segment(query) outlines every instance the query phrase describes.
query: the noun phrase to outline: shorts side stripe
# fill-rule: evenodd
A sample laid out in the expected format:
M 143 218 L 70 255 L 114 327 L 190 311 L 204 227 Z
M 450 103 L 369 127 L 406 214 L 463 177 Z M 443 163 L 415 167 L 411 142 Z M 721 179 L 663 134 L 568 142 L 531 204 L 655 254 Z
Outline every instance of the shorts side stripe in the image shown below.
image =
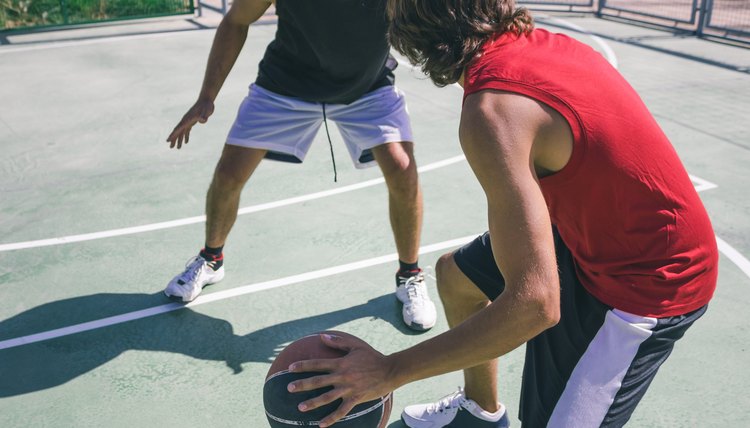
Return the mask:
M 660 367 L 667 359 L 671 353 L 677 340 L 681 339 L 689 327 L 707 311 L 707 305 L 697 310 L 683 315 L 658 319 L 657 326 L 653 328 L 651 337 L 642 343 L 634 360 L 624 378 L 621 386 L 608 412 L 601 425 L 602 428 L 612 428 L 621 427 L 627 423 L 636 407 L 645 394 Z
M 623 380 L 639 350 L 641 344 L 648 339 L 657 323 L 655 318 L 637 316 L 616 309 L 608 311 L 603 324 L 572 372 L 547 424 L 548 427 L 563 428 L 599 427 L 607 414 L 621 386 Z

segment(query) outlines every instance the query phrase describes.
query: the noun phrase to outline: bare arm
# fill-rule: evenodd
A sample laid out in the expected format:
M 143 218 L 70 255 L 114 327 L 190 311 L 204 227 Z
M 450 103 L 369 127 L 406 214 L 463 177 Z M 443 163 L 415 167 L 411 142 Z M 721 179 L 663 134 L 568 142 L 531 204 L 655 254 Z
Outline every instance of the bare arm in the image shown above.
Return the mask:
M 451 331 L 393 356 L 395 363 L 397 377 L 407 382 L 471 366 L 508 353 L 556 323 L 559 317 L 559 285 L 550 218 L 534 169 L 533 146 L 545 115 L 536 103 L 521 96 L 494 92 L 483 92 L 468 97 L 464 105 L 459 134 L 463 150 L 471 167 L 484 190 L 488 205 L 488 221 L 495 260 L 506 281 L 505 291 L 489 306 Z
M 197 122 L 205 123 L 214 110 L 214 102 L 222 86 L 240 53 L 247 37 L 249 25 L 259 19 L 272 3 L 272 0 L 236 0 L 221 22 L 217 29 L 209 55 L 202 85 L 197 101 L 184 116 L 167 139 L 171 147 L 181 148 L 183 141 L 186 145 L 189 141 L 190 130 Z
M 383 395 L 409 382 L 473 366 L 509 352 L 556 323 L 559 318 L 559 282 L 549 215 L 535 174 L 533 154 L 535 143 L 549 117 L 538 103 L 517 95 L 486 91 L 468 97 L 463 108 L 460 137 L 464 153 L 487 196 L 490 233 L 496 261 L 506 281 L 505 291 L 489 306 L 453 329 L 404 351 L 384 356 L 363 343 L 333 338 L 325 338 L 326 343 L 349 352 L 347 356 L 334 360 L 323 360 L 295 363 L 293 371 L 323 371 L 331 373 L 292 383 L 294 390 L 309 390 L 332 384 L 335 389 L 301 404 L 311 409 L 340 398 L 344 400 L 340 408 L 323 421 L 328 424 L 344 416 L 356 403 Z
M 272 0 L 235 0 L 218 27 L 209 56 L 202 86 L 199 97 L 214 101 L 218 94 L 220 89 L 239 55 L 247 37 L 249 25 L 258 20 L 272 4 Z

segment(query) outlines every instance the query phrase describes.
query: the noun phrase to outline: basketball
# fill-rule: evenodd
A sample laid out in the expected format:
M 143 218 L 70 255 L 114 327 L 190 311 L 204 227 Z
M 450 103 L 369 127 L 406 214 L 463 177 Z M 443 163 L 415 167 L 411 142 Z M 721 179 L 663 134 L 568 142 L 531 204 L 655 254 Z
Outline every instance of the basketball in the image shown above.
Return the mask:
M 292 381 L 311 377 L 321 374 L 316 372 L 298 373 L 289 373 L 288 368 L 291 363 L 304 360 L 338 358 L 346 354 L 342 351 L 327 347 L 321 340 L 318 333 L 298 339 L 290 344 L 276 357 L 267 374 L 263 391 L 264 408 L 271 428 L 288 428 L 294 426 L 318 426 L 320 420 L 337 409 L 343 400 L 340 399 L 319 408 L 303 413 L 296 408 L 299 403 L 329 391 L 332 387 L 323 388 L 305 392 L 291 393 L 287 391 L 287 385 Z M 334 425 L 338 428 L 385 428 L 390 415 L 392 404 L 392 393 L 378 399 L 358 404 L 344 417 Z M 355 337 L 346 333 L 335 331 L 325 332 L 344 337 Z

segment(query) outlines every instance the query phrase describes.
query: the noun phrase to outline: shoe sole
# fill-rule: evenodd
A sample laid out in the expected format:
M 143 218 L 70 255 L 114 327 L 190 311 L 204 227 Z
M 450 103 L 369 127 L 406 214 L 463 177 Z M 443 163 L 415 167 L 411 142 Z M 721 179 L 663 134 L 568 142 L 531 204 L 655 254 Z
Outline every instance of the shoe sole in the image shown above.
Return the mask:
M 167 294 L 166 292 L 163 293 L 167 296 L 166 297 L 175 302 L 180 303 L 189 303 L 195 300 L 195 299 L 185 301 L 181 296 Z M 209 284 L 205 285 L 208 286 Z
M 168 294 L 165 289 L 164 293 L 169 299 L 176 302 L 185 303 L 189 303 L 195 300 L 202 293 L 200 293 L 193 299 L 185 301 L 182 296 L 172 295 Z M 201 289 L 202 290 L 209 286 L 219 282 L 224 279 L 224 275 L 222 275 L 219 279 L 213 282 L 207 283 L 202 286 Z
M 402 416 L 401 414 L 400 419 L 404 426 L 405 426 L 409 428 L 413 428 L 413 426 L 408 424 L 402 413 Z
M 412 426 L 408 424 L 406 420 L 404 419 L 403 414 L 402 414 L 400 418 L 401 422 L 407 427 L 412 428 Z M 508 425 L 505 425 L 506 428 L 510 428 L 510 423 L 506 424 Z M 506 418 L 507 416 L 507 412 L 505 417 L 504 415 L 503 418 Z
M 420 332 L 424 332 L 429 330 L 434 327 L 436 323 L 431 324 L 433 325 L 426 326 L 422 324 L 416 323 L 409 324 L 404 321 L 402 317 L 402 320 L 406 326 L 412 330 Z M 397 295 L 393 294 L 396 296 L 396 299 L 400 304 L 403 309 L 403 306 L 404 302 L 399 299 Z
M 171 300 L 176 302 L 185 303 L 189 303 L 195 300 L 201 293 L 198 294 L 194 299 L 190 300 L 184 300 L 182 296 L 175 295 L 171 295 L 164 291 L 164 294 Z M 207 287 L 215 283 L 209 283 L 202 286 L 202 290 Z
M 405 323 L 409 328 L 413 330 L 422 332 L 430 330 L 434 325 L 434 324 L 430 326 L 425 326 L 421 324 L 417 323 L 413 323 L 410 325 Z

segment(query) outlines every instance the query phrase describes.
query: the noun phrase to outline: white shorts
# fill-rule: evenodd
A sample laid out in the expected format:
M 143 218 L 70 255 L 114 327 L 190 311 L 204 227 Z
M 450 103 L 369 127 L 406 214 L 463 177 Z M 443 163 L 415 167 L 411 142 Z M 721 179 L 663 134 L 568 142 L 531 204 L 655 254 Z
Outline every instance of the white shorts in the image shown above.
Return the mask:
M 412 132 L 404 94 L 394 86 L 385 86 L 366 94 L 352 104 L 327 104 L 303 101 L 299 99 L 280 95 L 252 83 L 248 95 L 240 105 L 237 117 L 226 140 L 227 144 L 268 150 L 267 159 L 298 163 L 303 161 L 324 120 L 324 108 L 327 120 L 335 122 L 356 168 L 364 168 L 375 164 L 371 149 L 382 144 L 394 142 L 412 141 Z

